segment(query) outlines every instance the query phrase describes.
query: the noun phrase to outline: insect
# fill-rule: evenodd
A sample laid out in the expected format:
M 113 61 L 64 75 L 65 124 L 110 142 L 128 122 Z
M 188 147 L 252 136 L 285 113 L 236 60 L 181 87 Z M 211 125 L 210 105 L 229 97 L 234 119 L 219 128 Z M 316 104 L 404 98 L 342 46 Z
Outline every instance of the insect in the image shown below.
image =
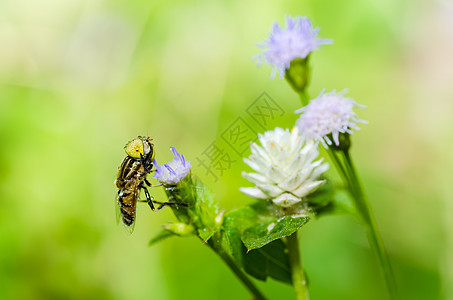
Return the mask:
M 146 178 L 147 174 L 153 171 L 153 162 L 155 155 L 153 144 L 151 143 L 152 139 L 148 137 L 139 137 L 127 143 L 125 147 L 126 156 L 119 167 L 116 183 L 118 190 L 117 201 L 121 218 L 123 223 L 132 230 L 136 214 L 136 205 L 139 200 L 140 189 L 145 191 L 146 201 L 153 211 L 162 209 L 166 205 L 176 203 L 170 202 L 161 203 L 153 200 L 148 191 L 145 184 L 151 187 L 153 186 Z M 161 204 L 156 210 L 153 203 Z

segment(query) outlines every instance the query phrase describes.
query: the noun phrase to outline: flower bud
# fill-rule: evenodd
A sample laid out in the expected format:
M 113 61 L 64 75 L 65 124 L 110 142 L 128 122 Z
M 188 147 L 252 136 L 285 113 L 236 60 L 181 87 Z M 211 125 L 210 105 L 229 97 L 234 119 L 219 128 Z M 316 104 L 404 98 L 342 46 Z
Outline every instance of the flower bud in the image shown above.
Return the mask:
M 298 93 L 304 92 L 309 82 L 310 76 L 309 59 L 309 55 L 305 58 L 297 58 L 293 59 L 290 63 L 290 67 L 285 71 L 285 77 L 293 89 Z
M 192 225 L 188 224 L 180 223 L 173 223 L 164 225 L 163 224 L 163 228 L 168 231 L 169 231 L 174 234 L 180 236 L 189 236 L 194 234 L 195 233 L 195 229 Z
M 347 133 L 339 133 L 339 137 L 338 138 L 339 142 L 337 146 L 336 142 L 328 146 L 331 148 L 337 151 L 344 151 L 344 152 L 348 151 L 351 145 L 350 136 L 350 134 L 346 132 Z M 331 133 L 328 137 L 333 140 L 332 135 Z

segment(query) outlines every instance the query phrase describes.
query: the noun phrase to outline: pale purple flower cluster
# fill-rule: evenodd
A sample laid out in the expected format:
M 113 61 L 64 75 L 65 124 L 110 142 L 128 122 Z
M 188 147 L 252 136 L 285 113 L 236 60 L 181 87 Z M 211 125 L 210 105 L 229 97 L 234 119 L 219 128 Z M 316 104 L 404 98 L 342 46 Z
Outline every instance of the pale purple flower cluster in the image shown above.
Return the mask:
M 169 184 L 173 185 L 178 183 L 188 175 L 192 166 L 190 161 L 186 161 L 183 155 L 178 153 L 174 147 L 171 147 L 171 151 L 172 151 L 174 155 L 174 159 L 170 162 L 161 166 L 160 167 L 154 159 L 153 163 L 156 167 L 156 171 L 153 177 L 160 182 L 165 184 Z
M 353 110 L 354 107 L 365 108 L 365 106 L 359 105 L 352 99 L 343 97 L 346 91 L 337 93 L 334 89 L 332 92 L 324 94 L 324 89 L 318 97 L 310 101 L 308 105 L 300 109 L 295 111 L 295 113 L 302 113 L 296 123 L 296 126 L 304 137 L 320 142 L 327 149 L 332 143 L 328 136 L 331 134 L 334 143 L 339 147 L 339 134 L 344 133 L 353 134 L 352 129 L 360 130 L 356 123 L 361 123 L 366 124 L 367 122 L 358 118 L 357 114 Z
M 276 21 L 273 26 L 268 40 L 264 40 L 262 44 L 258 44 L 258 47 L 265 49 L 261 53 L 254 57 L 258 62 L 259 66 L 265 60 L 272 68 L 271 78 L 274 78 L 278 70 L 280 78 L 284 78 L 285 70 L 290 67 L 290 62 L 296 58 L 306 58 L 309 54 L 311 52 L 317 49 L 320 45 L 333 43 L 331 39 L 318 39 L 317 35 L 320 27 L 314 28 L 308 18 L 299 16 L 292 18 L 288 16 L 286 18 L 286 29 L 282 29 Z

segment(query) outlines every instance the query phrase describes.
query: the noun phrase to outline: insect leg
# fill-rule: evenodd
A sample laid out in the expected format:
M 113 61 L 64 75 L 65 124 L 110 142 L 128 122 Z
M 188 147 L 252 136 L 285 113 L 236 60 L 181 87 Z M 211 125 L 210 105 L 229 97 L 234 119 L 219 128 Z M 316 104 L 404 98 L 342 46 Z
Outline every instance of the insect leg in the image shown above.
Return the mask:
M 143 189 L 144 189 L 145 194 L 147 201 L 146 201 L 152 210 L 153 211 L 155 211 L 155 207 L 154 207 L 152 198 L 149 193 L 146 187 L 142 184 L 139 186 Z
M 142 188 L 143 189 L 147 200 L 146 201 L 152 210 L 154 211 L 158 211 L 164 208 L 165 206 L 170 205 L 175 205 L 188 207 L 188 204 L 179 202 L 164 202 L 154 201 L 152 195 L 151 197 L 147 189 L 143 184 L 144 183 L 140 184 L 140 188 Z M 153 203 L 159 204 L 160 205 L 157 209 L 155 208 Z M 157 186 L 155 185 L 151 185 L 151 187 Z M 146 202 L 144 201 L 142 201 L 138 200 L 141 202 Z M 147 184 L 150 182 L 146 182 Z
M 152 184 L 145 178 L 144 181 L 149 187 L 156 187 L 164 185 L 162 184 L 163 183 L 154 185 Z
M 188 205 L 189 204 L 178 202 L 164 202 L 152 201 L 155 203 L 160 205 L 156 210 L 158 211 L 162 209 L 166 206 L 169 205 L 169 206 L 173 205 L 178 206 L 182 206 L 187 207 Z

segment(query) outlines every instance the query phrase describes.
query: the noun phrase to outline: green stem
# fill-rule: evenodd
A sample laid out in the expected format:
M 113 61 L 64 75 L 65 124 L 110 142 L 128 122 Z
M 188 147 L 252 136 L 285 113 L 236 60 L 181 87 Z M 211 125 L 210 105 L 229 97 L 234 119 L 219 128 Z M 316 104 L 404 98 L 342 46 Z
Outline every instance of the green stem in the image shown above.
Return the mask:
M 216 233 L 210 240 L 209 238 L 208 244 L 220 257 L 228 266 L 231 270 L 245 286 L 249 290 L 252 295 L 253 293 L 255 300 L 267 300 L 266 298 L 258 289 L 254 284 L 240 268 L 236 264 L 233 260 L 228 253 L 226 253 L 220 244 L 219 237 Z
M 378 259 L 385 278 L 386 283 L 391 299 L 396 299 L 396 282 L 392 270 L 389 258 L 384 246 L 383 241 L 378 230 L 378 228 L 368 200 L 351 158 L 348 151 L 343 151 L 347 169 L 350 173 L 351 191 L 355 199 L 357 210 L 361 217 L 366 227 L 366 233 L 370 244 Z
M 326 151 L 328 154 L 331 160 L 334 164 L 340 175 L 340 176 L 349 188 L 350 187 L 350 183 L 349 176 L 345 168 L 342 164 L 340 160 L 337 155 L 333 149 L 329 147 Z
M 309 97 L 307 92 L 305 88 L 303 91 L 299 92 L 298 93 L 302 106 L 306 106 L 307 105 L 309 101 Z
M 291 268 L 293 285 L 297 300 L 308 300 L 309 298 L 307 283 L 301 261 L 298 236 L 297 235 L 297 231 L 287 237 L 287 245 L 289 260 Z

